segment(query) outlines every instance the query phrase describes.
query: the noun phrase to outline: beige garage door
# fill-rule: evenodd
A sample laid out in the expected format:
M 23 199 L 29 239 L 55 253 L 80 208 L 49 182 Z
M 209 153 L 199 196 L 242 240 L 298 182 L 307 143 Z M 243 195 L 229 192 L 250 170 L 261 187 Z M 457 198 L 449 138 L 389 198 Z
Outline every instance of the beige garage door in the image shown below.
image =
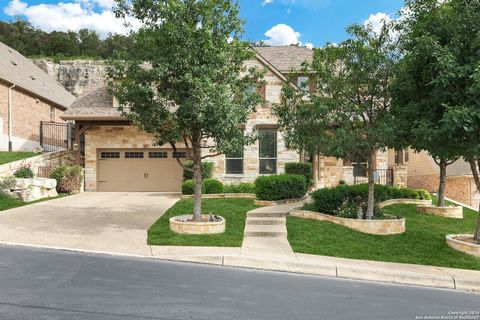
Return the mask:
M 97 191 L 112 192 L 130 191 L 137 192 L 155 191 L 164 192 L 180 192 L 182 179 L 183 170 L 174 157 L 172 150 L 158 149 L 113 149 L 111 150 L 98 150 L 97 159 L 98 159 L 97 178 Z M 178 151 L 182 161 L 185 160 L 185 151 Z

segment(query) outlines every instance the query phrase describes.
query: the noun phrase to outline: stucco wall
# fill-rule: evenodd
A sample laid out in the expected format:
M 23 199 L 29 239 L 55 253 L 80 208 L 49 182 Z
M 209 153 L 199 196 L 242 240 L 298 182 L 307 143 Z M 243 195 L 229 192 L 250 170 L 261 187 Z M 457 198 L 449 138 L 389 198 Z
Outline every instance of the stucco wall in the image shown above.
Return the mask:
M 17 87 L 12 90 L 12 141 L 14 150 L 31 150 L 39 145 L 39 141 L 40 121 L 50 121 L 50 110 L 51 104 L 35 97 Z M 9 85 L 0 80 L 0 150 L 8 150 L 8 91 Z M 63 111 L 56 108 L 55 113 L 54 121 L 59 122 L 63 122 L 60 118 Z

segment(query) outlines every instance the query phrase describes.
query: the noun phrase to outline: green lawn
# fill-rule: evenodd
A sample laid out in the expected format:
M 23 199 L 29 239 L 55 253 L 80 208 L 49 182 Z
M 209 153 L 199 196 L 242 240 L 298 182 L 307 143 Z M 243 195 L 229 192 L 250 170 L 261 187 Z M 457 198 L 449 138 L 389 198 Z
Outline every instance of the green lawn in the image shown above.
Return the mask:
M 31 152 L 11 152 L 1 151 L 0 154 L 0 165 L 3 164 L 19 160 L 24 159 L 38 155 L 38 154 Z
M 478 214 L 471 210 L 464 208 L 464 219 L 451 219 L 416 213 L 416 205 L 394 205 L 385 208 L 385 213 L 406 217 L 406 232 L 402 234 L 389 236 L 378 236 L 361 233 L 345 227 L 322 221 L 315 221 L 292 217 L 287 218 L 288 239 L 295 252 L 348 258 L 428 265 L 480 270 L 480 259 L 457 251 L 447 246 L 445 239 L 446 234 L 473 233 L 476 219 Z
M 155 245 L 188 246 L 207 246 L 230 247 L 240 247 L 242 243 L 246 216 L 246 212 L 256 208 L 253 199 L 235 198 L 228 198 L 224 199 L 202 199 L 202 214 L 215 214 L 226 218 L 226 230 L 224 234 L 210 235 L 180 235 L 173 232 L 169 229 L 169 218 L 180 215 L 192 214 L 193 208 L 193 199 L 183 199 L 179 201 L 172 207 L 157 221 L 148 229 L 148 244 Z

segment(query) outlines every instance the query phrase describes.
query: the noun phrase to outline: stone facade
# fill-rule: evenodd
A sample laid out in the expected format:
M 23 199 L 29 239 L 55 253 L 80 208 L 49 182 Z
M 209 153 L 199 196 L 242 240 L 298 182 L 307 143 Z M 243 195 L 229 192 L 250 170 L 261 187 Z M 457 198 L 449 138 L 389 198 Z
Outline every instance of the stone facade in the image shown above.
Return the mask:
M 55 168 L 62 165 L 71 165 L 75 164 L 75 152 L 72 150 L 63 150 L 65 151 L 52 152 L 43 154 L 33 157 L 12 162 L 6 164 L 0 165 L 0 177 L 5 177 L 12 176 L 15 171 L 20 167 L 26 165 L 30 167 L 37 176 L 44 177 L 48 177 L 49 173 Z
M 266 83 L 265 94 L 266 105 L 257 106 L 256 111 L 250 115 L 244 130 L 248 133 L 257 128 L 268 127 L 275 127 L 277 124 L 277 118 L 272 115 L 271 110 L 272 105 L 280 102 L 283 82 L 280 78 L 269 69 L 267 69 L 263 79 Z M 214 178 L 218 179 L 226 183 L 250 182 L 254 182 L 259 175 L 259 141 L 246 147 L 244 151 L 244 174 L 227 174 L 225 171 L 225 156 L 221 155 L 208 160 L 215 163 Z M 300 161 L 300 154 L 294 150 L 287 149 L 285 145 L 282 131 L 277 131 L 277 173 L 284 173 L 286 162 L 296 162 Z M 247 68 L 256 67 L 264 69 L 267 67 L 256 60 L 252 60 L 247 63 Z
M 40 121 L 48 121 L 63 122 L 60 117 L 63 111 L 51 103 L 35 96 L 17 87 L 12 89 L 12 138 L 13 150 L 26 150 L 30 151 L 39 146 Z M 8 150 L 8 133 L 9 129 L 8 110 L 8 94 L 9 86 L 6 82 L 0 81 L 0 150 Z
M 97 187 L 97 149 L 127 149 L 140 148 L 144 149 L 153 148 L 171 148 L 168 146 L 154 147 L 155 140 L 153 136 L 147 133 L 141 131 L 135 126 L 127 126 L 95 126 L 88 128 L 85 133 L 85 191 L 96 191 Z

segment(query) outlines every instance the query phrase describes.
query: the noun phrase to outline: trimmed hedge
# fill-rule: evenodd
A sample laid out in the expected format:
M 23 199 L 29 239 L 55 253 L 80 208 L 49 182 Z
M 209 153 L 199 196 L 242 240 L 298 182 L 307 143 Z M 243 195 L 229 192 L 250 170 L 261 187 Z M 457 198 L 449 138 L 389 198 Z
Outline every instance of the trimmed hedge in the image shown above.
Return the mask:
M 270 201 L 274 201 L 288 199 L 302 198 L 307 193 L 307 184 L 304 176 L 300 175 L 281 174 L 281 175 L 262 176 L 256 179 L 255 187 L 256 198 L 260 200 Z
M 346 202 L 354 200 L 359 203 L 359 198 L 362 202 L 366 202 L 368 198 L 368 184 L 352 185 L 341 185 L 334 188 L 330 188 L 320 189 L 312 193 L 313 202 L 313 206 L 316 211 L 327 214 L 335 214 L 336 210 L 342 206 Z M 431 199 L 430 194 L 424 190 L 423 191 L 406 188 L 402 188 L 380 185 L 375 185 L 375 202 L 377 203 L 391 199 L 407 198 L 410 199 Z
M 219 194 L 224 192 L 224 188 L 223 184 L 219 180 L 213 179 L 206 179 L 202 181 L 202 193 L 205 194 Z M 192 180 L 187 180 L 182 183 L 182 194 L 185 195 L 193 195 L 194 193 L 194 181 Z
M 201 173 L 202 179 L 211 179 L 213 174 L 214 167 L 214 163 L 212 162 L 202 162 L 201 167 Z M 184 169 L 183 172 L 183 179 L 184 181 L 191 180 L 195 177 L 194 176 L 193 172 Z M 194 164 L 192 163 L 194 162 L 189 160 L 184 163 L 184 168 L 194 169 L 193 168 Z
M 251 183 L 238 183 L 240 184 L 235 184 L 225 185 L 224 188 L 224 193 L 239 193 L 254 194 L 255 192 L 255 184 Z
M 286 163 L 285 166 L 285 173 L 288 174 L 300 175 L 305 176 L 306 180 L 306 182 L 310 185 L 312 181 L 312 164 L 310 163 L 294 162 L 290 162 L 292 163 Z

